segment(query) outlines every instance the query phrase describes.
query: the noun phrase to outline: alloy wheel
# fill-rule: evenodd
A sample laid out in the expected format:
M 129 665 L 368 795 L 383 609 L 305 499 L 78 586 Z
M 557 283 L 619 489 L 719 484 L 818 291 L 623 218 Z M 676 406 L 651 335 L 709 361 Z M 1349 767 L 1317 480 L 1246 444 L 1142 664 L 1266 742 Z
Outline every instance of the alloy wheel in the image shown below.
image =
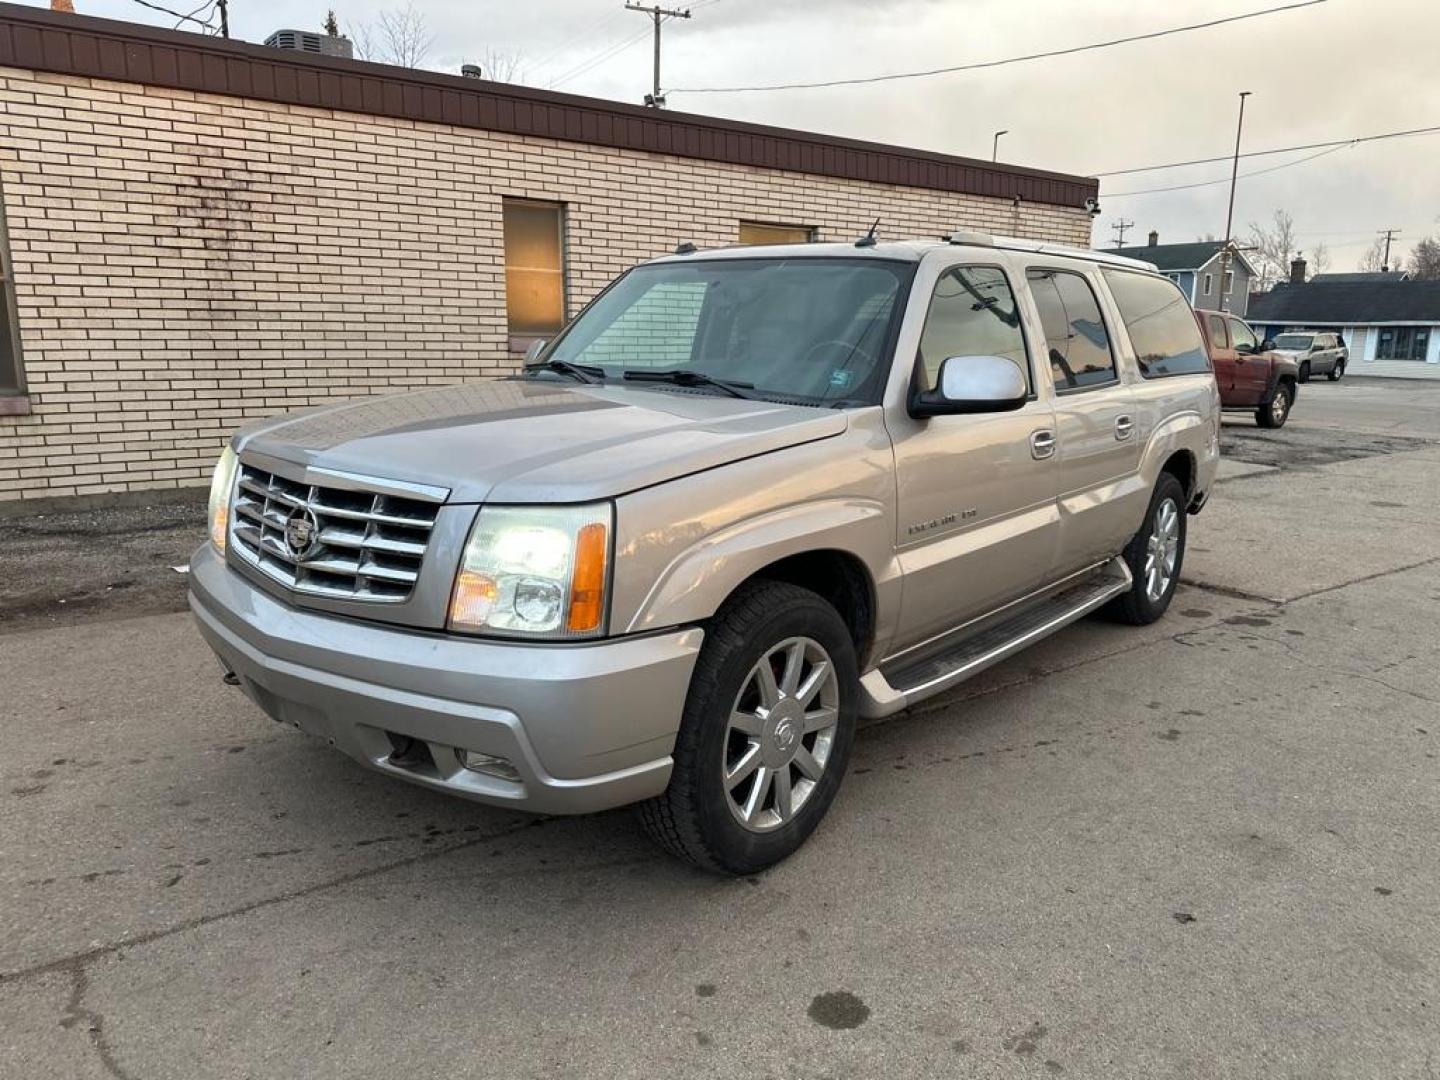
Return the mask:
M 1282 423 L 1288 410 L 1288 397 L 1283 388 L 1276 391 L 1270 406 L 1271 417 L 1277 426 Z
M 761 657 L 746 677 L 732 707 L 723 748 L 722 781 L 729 810 L 740 825 L 751 832 L 769 832 L 790 822 L 815 792 L 829 761 L 839 723 L 840 687 L 834 664 L 824 647 L 809 637 L 794 637 L 776 644 Z
M 1170 586 L 1175 573 L 1179 547 L 1180 514 L 1176 503 L 1167 497 L 1157 506 L 1152 521 L 1152 531 L 1147 543 L 1144 570 L 1146 594 L 1151 603 L 1157 602 L 1163 597 Z

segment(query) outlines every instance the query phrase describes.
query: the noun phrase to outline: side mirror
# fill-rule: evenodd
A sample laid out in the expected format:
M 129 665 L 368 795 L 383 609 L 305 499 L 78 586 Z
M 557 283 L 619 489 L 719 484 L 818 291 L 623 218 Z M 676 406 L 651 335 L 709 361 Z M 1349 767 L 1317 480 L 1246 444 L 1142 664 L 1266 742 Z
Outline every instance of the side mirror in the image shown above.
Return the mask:
M 1275 349 L 1276 345 L 1274 338 L 1267 338 L 1260 344 L 1261 351 L 1271 351 Z
M 951 356 L 942 362 L 936 389 L 925 392 L 913 387 L 909 404 L 909 414 L 916 418 L 954 414 L 972 414 L 1011 411 L 1023 407 L 1028 398 L 1029 391 L 1021 368 L 1008 358 L 991 355 Z
M 524 364 L 527 366 L 535 362 L 549 343 L 548 339 L 538 338 L 531 342 L 526 351 L 524 358 Z
M 1323 347 L 1319 344 L 1312 344 L 1310 351 L 1312 353 L 1322 351 Z

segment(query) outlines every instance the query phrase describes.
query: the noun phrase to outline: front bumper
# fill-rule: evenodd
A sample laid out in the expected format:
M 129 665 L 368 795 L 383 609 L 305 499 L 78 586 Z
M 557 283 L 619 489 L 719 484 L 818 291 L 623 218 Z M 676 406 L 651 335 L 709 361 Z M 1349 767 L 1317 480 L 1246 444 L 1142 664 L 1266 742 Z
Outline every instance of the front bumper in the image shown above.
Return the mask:
M 703 631 L 691 628 L 580 645 L 541 645 L 477 640 L 341 618 L 292 607 L 251 584 L 207 544 L 192 557 L 190 605 L 203 637 L 247 693 L 269 716 L 326 740 L 363 764 L 406 780 L 483 802 L 546 814 L 588 813 L 642 800 L 664 791 L 672 768 L 671 752 Z M 519 776 L 515 781 L 463 768 L 456 750 L 468 750 L 506 759 Z M 395 755 L 396 744 L 408 738 L 422 742 L 429 753 Z

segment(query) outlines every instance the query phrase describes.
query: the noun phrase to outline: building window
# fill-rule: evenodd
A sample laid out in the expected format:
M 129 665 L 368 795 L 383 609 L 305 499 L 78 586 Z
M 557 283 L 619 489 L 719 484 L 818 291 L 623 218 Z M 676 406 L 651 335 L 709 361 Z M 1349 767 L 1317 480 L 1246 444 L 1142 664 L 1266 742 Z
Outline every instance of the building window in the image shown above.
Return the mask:
M 1375 358 L 1381 360 L 1425 360 L 1428 349 L 1430 331 L 1428 327 L 1384 327 L 1379 329 Z
M 1211 294 L 1213 282 L 1213 275 L 1209 273 L 1206 273 L 1203 278 L 1203 284 L 1202 295 L 1206 295 Z
M 1234 276 L 1232 271 L 1226 271 L 1222 277 L 1223 294 L 1227 296 L 1231 295 L 1233 288 L 1233 278 Z
M 817 230 L 812 226 L 773 224 L 742 221 L 739 226 L 739 243 L 743 245 L 772 244 L 793 244 L 814 242 Z
M 15 293 L 3 205 L 3 195 L 0 195 L 0 396 L 14 396 L 24 392 L 24 384 L 20 348 L 18 319 L 15 300 Z
M 564 257 L 563 248 L 563 206 L 558 204 L 506 199 L 503 203 L 504 256 L 508 326 L 512 349 L 523 350 L 533 339 L 554 336 L 565 323 Z

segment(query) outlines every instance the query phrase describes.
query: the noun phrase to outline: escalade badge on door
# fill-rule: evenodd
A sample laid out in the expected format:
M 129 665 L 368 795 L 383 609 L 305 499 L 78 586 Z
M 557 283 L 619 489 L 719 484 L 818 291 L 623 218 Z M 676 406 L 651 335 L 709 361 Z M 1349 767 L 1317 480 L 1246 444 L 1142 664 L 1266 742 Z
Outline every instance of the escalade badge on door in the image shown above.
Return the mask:
M 303 556 L 313 547 L 318 530 L 318 522 L 311 510 L 304 508 L 300 508 L 295 510 L 287 520 L 285 526 L 285 539 L 287 547 L 295 556 Z

